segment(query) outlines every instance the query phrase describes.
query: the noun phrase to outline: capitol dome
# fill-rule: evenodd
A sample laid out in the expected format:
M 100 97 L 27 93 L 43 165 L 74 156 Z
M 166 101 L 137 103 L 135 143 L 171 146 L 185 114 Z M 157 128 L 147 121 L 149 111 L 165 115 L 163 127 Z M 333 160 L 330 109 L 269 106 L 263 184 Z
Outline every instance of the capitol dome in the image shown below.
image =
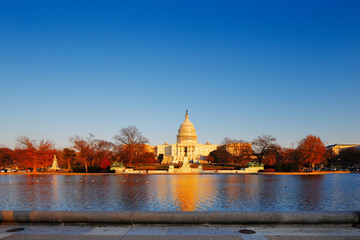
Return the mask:
M 190 122 L 188 112 L 186 109 L 185 121 L 180 125 L 180 127 L 178 131 L 177 140 L 178 143 L 185 142 L 197 142 L 197 138 L 196 131 L 193 124 Z

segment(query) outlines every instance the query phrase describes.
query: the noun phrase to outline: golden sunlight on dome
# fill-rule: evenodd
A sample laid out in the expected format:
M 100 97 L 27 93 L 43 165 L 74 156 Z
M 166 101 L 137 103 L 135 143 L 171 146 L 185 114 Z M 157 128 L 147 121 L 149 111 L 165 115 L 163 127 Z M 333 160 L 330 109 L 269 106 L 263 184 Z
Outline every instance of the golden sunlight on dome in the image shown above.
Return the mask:
M 180 127 L 178 131 L 177 140 L 178 143 L 185 142 L 197 142 L 197 138 L 196 131 L 193 124 L 190 122 L 188 112 L 186 109 L 185 121 L 180 125 Z

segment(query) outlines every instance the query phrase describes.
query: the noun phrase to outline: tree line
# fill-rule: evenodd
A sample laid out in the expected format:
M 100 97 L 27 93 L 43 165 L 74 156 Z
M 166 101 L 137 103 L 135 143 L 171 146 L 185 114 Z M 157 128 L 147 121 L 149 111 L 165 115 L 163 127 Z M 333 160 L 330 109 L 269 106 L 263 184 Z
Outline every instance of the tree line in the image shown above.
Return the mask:
M 148 150 L 148 139 L 144 137 L 137 127 L 133 126 L 129 126 L 126 128 L 122 128 L 119 133 L 114 135 L 114 142 L 96 138 L 92 133 L 87 137 L 74 136 L 69 139 L 72 145 L 71 148 L 66 148 L 59 150 L 55 150 L 55 144 L 49 140 L 45 139 L 38 140 L 25 136 L 18 137 L 16 146 L 14 150 L 7 148 L 0 148 L 0 166 L 16 167 L 20 169 L 30 168 L 35 172 L 39 170 L 48 169 L 51 165 L 53 161 L 54 155 L 56 155 L 60 166 L 64 169 L 70 171 L 75 168 L 84 168 L 85 172 L 100 168 L 108 169 L 112 163 L 117 162 L 127 165 L 141 164 L 149 164 L 157 162 L 156 157 L 153 152 Z
M 273 168 L 277 171 L 301 171 L 301 169 L 306 168 L 311 171 L 315 168 L 335 166 L 343 168 L 356 167 L 360 167 L 360 150 L 355 148 L 350 148 L 344 149 L 336 156 L 331 149 L 327 149 L 322 141 L 319 137 L 310 134 L 298 142 L 298 146 L 295 148 L 283 148 L 276 142 L 276 138 L 269 135 L 265 135 L 257 137 L 251 142 L 251 146 L 245 141 L 225 138 L 223 142 L 223 147 L 211 152 L 208 157 L 208 161 L 219 164 L 227 165 L 231 164 L 244 167 L 253 160 L 259 164 L 263 164 L 269 168 Z
M 69 139 L 72 144 L 70 148 L 66 148 L 59 150 L 55 148 L 55 144 L 49 140 L 45 139 L 36 140 L 26 136 L 18 137 L 15 149 L 4 148 L 0 148 L 0 167 L 9 167 L 21 169 L 30 168 L 34 171 L 42 169 L 48 169 L 51 165 L 53 161 L 53 155 L 57 156 L 60 167 L 69 171 L 76 168 L 85 170 L 85 172 L 94 171 L 94 169 L 109 169 L 110 165 L 115 162 L 122 163 L 127 166 L 133 166 L 139 164 L 153 164 L 158 162 L 153 150 L 147 143 L 149 142 L 135 126 L 129 126 L 120 130 L 113 138 L 114 142 L 96 138 L 91 134 L 87 137 L 74 136 Z M 225 138 L 220 147 L 216 150 L 210 153 L 206 160 L 211 163 L 226 165 L 246 166 L 250 162 L 256 162 L 265 166 L 274 168 L 278 171 L 299 171 L 302 167 L 307 167 L 311 169 L 317 166 L 324 166 L 333 165 L 341 167 L 356 166 L 360 166 L 360 150 L 353 148 L 345 149 L 335 156 L 331 150 L 327 150 L 324 144 L 319 137 L 311 135 L 307 136 L 299 142 L 297 148 L 283 148 L 276 142 L 276 138 L 269 135 L 263 135 L 256 138 L 250 143 L 240 140 Z

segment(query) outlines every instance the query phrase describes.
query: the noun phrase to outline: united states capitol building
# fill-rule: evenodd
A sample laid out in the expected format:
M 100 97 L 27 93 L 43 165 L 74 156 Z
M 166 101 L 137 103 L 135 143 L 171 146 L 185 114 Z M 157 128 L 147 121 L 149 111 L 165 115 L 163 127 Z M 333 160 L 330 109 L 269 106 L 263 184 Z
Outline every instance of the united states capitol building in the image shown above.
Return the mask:
M 207 156 L 213 151 L 217 149 L 220 145 L 214 145 L 207 142 L 206 144 L 201 144 L 197 142 L 197 136 L 195 128 L 193 124 L 189 119 L 188 111 L 186 111 L 185 119 L 180 126 L 177 136 L 177 142 L 172 144 L 165 143 L 161 145 L 154 146 L 153 150 L 158 160 L 160 160 L 163 164 L 183 162 L 185 156 L 185 152 L 187 153 L 187 157 L 189 161 L 198 162 L 204 162 Z

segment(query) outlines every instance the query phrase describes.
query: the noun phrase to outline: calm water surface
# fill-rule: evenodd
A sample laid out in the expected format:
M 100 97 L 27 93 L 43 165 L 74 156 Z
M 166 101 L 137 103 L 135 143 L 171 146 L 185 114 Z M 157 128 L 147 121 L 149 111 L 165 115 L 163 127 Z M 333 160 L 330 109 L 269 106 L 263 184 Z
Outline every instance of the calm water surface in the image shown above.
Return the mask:
M 21 174 L 17 175 L 0 175 L 0 210 L 63 210 L 86 211 L 297 211 L 345 211 L 360 210 L 360 174 L 294 175 L 255 175 L 251 174 L 235 175 L 97 175 L 93 176 L 71 175 L 32 175 Z

